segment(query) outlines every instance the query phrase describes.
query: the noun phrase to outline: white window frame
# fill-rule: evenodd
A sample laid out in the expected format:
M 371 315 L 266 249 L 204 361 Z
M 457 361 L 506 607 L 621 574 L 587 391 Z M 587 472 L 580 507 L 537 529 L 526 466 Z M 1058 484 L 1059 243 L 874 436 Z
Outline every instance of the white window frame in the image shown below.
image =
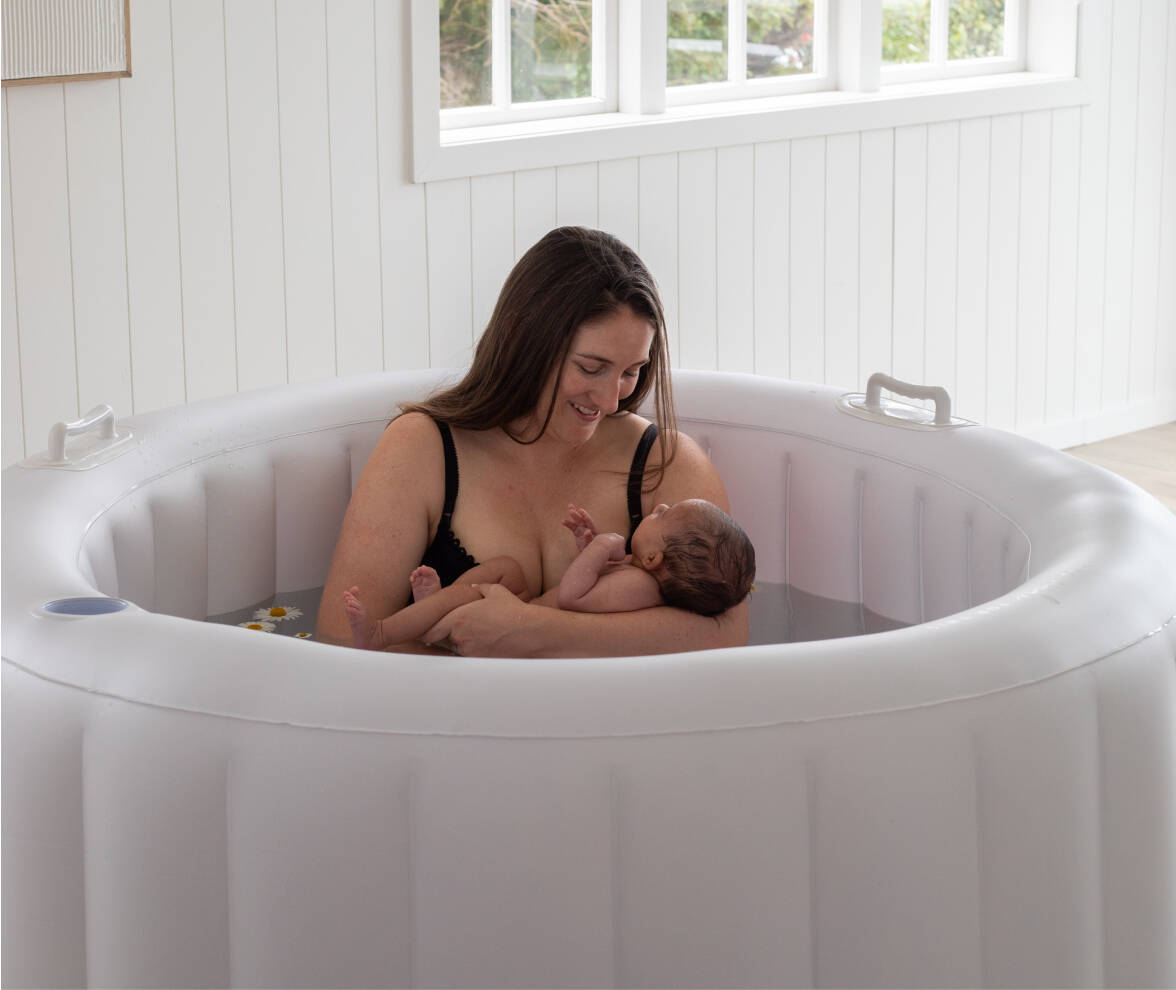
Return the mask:
M 516 119 L 441 129 L 439 31 L 436 0 L 411 0 L 413 179 L 419 182 L 861 130 L 1080 105 L 1089 102 L 1076 69 L 1080 0 L 1028 0 L 1023 21 L 1024 69 L 1020 71 L 882 84 L 881 47 L 881 0 L 838 0 L 829 7 L 831 64 L 836 66 L 837 89 L 674 105 L 668 105 L 665 81 L 666 0 L 607 0 L 605 31 L 615 55 L 616 109 L 542 119 Z
M 614 112 L 618 109 L 617 90 L 617 0 L 593 0 L 592 36 L 592 96 L 561 100 L 514 103 L 509 98 L 511 83 L 511 45 L 510 0 L 492 0 L 492 45 L 493 51 L 492 105 L 468 108 L 452 108 L 440 110 L 440 130 L 483 127 L 492 124 Z
M 1006 15 L 1004 29 L 1004 49 L 1001 55 L 982 58 L 949 60 L 947 50 L 950 0 L 930 0 L 930 21 L 929 58 L 928 62 L 893 64 L 883 64 L 881 68 L 881 84 L 886 85 L 917 81 L 925 81 L 1023 71 L 1026 67 L 1026 24 L 1027 0 L 1006 0 Z
M 728 0 L 728 71 L 726 80 L 716 82 L 666 86 L 666 103 L 668 107 L 808 93 L 836 89 L 836 47 L 832 41 L 835 23 L 831 15 L 836 5 L 835 0 L 814 0 L 814 63 L 812 72 L 793 76 L 753 79 L 746 79 L 746 13 L 748 0 Z

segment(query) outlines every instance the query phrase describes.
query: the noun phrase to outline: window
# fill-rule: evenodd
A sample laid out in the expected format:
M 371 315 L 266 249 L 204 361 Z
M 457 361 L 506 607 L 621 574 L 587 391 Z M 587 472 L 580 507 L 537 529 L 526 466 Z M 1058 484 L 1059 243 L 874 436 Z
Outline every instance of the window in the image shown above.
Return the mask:
M 617 102 L 608 52 L 615 47 L 605 35 L 610 18 L 604 0 L 439 0 L 438 33 L 439 49 L 440 125 L 443 129 L 483 125 L 496 122 L 571 116 L 615 110 Z
M 665 82 L 667 106 L 682 105 L 813 91 L 832 87 L 829 59 L 828 3 L 818 0 L 666 0 L 667 33 Z
M 1080 104 L 1086 100 L 1075 74 L 1078 0 L 411 0 L 414 176 L 418 181 L 850 130 Z
M 882 79 L 883 83 L 1016 71 L 1024 66 L 1024 54 L 1020 42 L 1020 3 L 1003 0 L 882 0 Z

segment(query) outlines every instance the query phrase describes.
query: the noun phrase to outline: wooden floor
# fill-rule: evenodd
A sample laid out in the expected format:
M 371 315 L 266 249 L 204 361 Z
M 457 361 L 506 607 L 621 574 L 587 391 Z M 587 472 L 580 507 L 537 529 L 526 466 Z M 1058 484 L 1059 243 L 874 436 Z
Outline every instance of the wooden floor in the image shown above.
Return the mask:
M 1176 422 L 1160 426 L 1102 441 L 1071 448 L 1067 452 L 1118 474 L 1145 489 L 1176 513 Z

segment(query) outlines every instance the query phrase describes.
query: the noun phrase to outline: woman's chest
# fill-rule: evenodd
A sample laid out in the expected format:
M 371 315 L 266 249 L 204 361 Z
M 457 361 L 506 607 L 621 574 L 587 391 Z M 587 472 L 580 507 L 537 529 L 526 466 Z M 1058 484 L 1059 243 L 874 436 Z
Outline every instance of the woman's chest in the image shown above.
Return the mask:
M 481 471 L 474 458 L 468 470 L 463 467 L 453 519 L 454 534 L 479 562 L 498 555 L 510 555 L 520 562 L 534 595 L 555 586 L 577 553 L 572 532 L 563 525 L 570 503 L 586 509 L 601 532 L 618 532 L 628 537 L 630 525 L 626 501 L 627 476 L 624 470 L 546 471 Z

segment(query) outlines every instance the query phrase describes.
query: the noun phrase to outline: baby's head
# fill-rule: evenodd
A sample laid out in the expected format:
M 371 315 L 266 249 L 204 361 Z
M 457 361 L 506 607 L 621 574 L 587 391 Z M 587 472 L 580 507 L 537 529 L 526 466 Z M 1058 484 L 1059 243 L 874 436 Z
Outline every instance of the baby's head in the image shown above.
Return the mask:
M 639 525 L 632 535 L 633 562 L 650 573 L 657 581 L 666 604 L 711 616 L 719 614 L 743 600 L 749 591 L 755 574 L 754 548 L 746 534 L 730 516 L 712 503 L 699 499 L 689 499 L 670 506 L 658 505 Z

